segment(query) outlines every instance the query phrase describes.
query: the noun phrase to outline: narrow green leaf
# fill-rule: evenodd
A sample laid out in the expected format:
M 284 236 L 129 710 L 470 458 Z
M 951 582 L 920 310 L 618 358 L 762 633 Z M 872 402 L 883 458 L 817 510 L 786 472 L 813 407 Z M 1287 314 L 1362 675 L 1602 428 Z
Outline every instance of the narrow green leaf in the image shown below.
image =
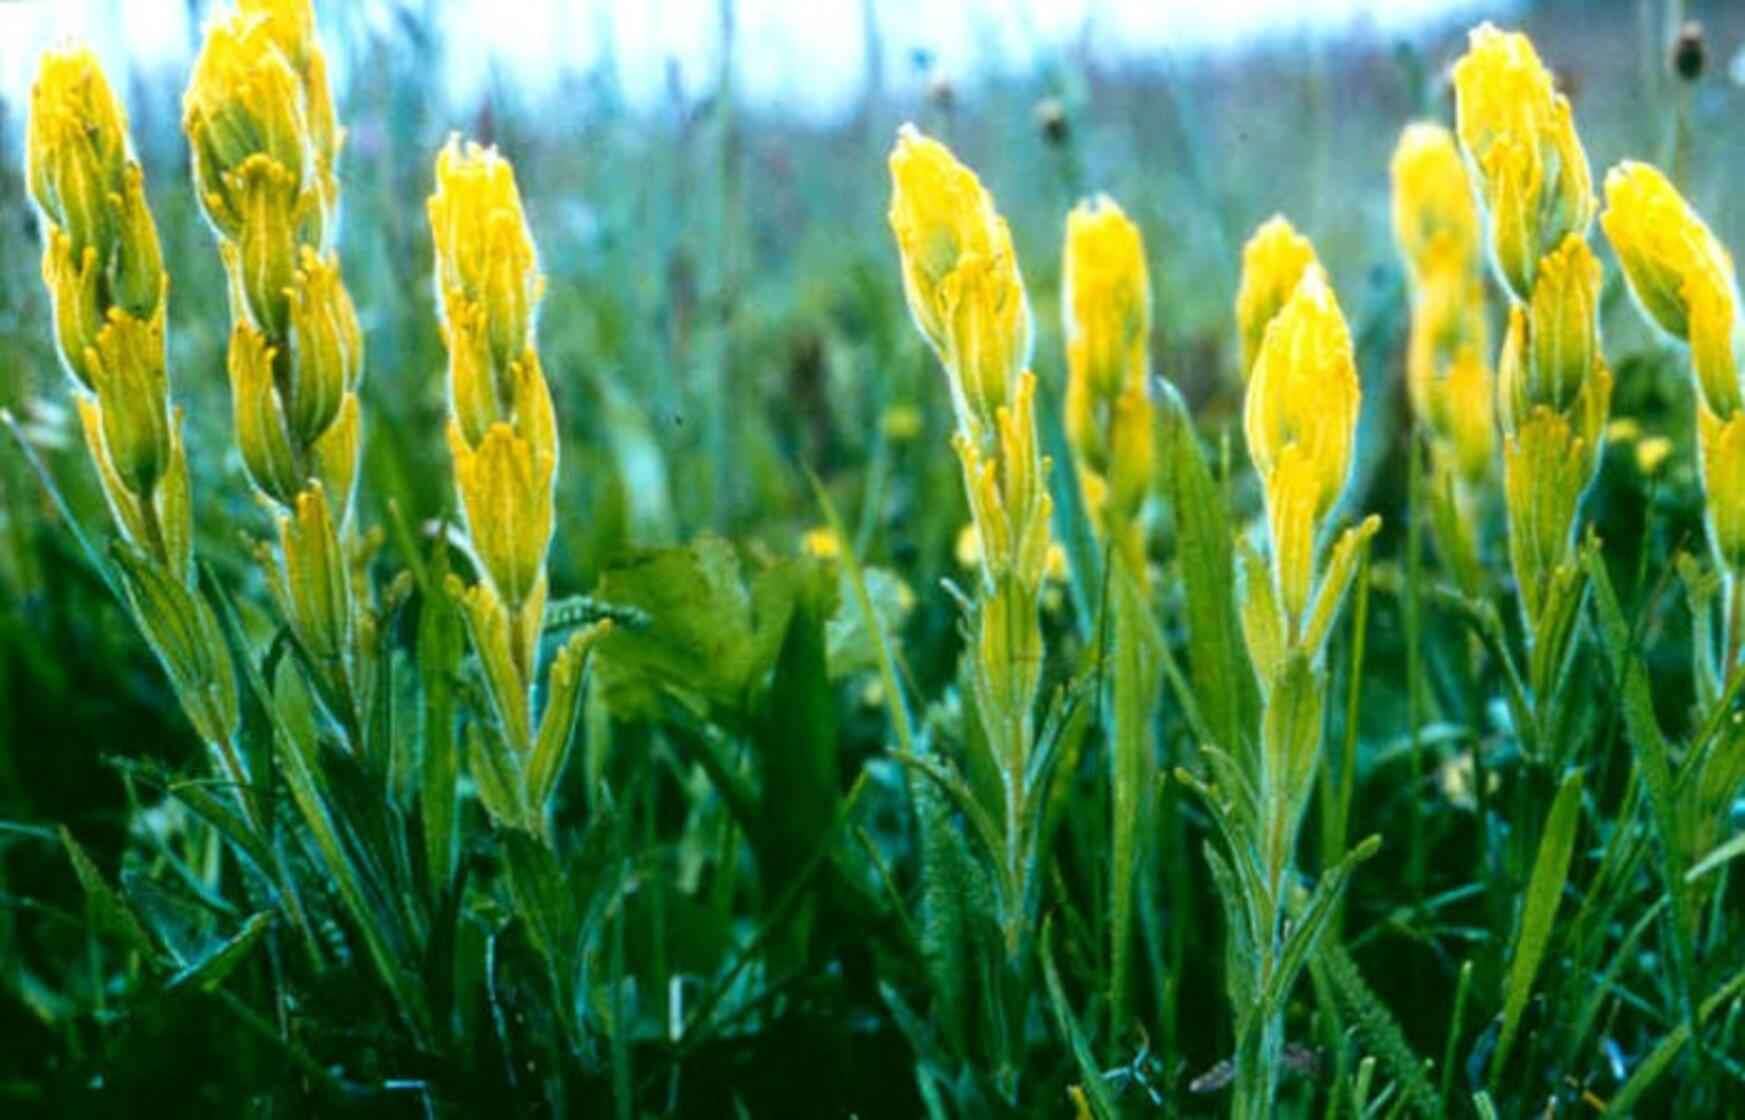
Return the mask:
M 1579 767 L 1565 774 L 1546 822 L 1522 911 L 1521 924 L 1506 985 L 1502 1027 L 1499 1042 L 1489 1069 L 1493 1083 L 1503 1072 L 1542 960 L 1551 940 L 1556 912 L 1568 879 L 1568 872 L 1579 822 L 1583 775 Z
M 176 973 L 165 986 L 170 990 L 190 986 L 209 992 L 219 985 L 247 956 L 253 947 L 272 925 L 272 915 L 267 912 L 257 912 L 249 917 L 235 934 L 217 945 L 205 956 Z
M 1192 422 L 1180 398 L 1171 389 L 1158 412 L 1162 448 L 1177 536 L 1177 560 L 1186 602 L 1189 672 L 1205 719 L 1223 750 L 1242 755 L 1258 704 L 1253 677 L 1242 654 L 1241 634 L 1237 620 L 1232 547 L 1233 533 L 1224 493 L 1212 477 Z
M 95 864 L 66 827 L 59 828 L 61 841 L 90 905 L 92 917 L 101 929 L 120 938 L 149 959 L 156 958 L 157 950 L 139 917 L 122 897 L 103 878 Z
M 1081 1090 L 1096 1120 L 1113 1120 L 1118 1114 L 1103 1082 L 1102 1075 L 1068 1001 L 1054 959 L 1052 944 L 1052 917 L 1044 920 L 1041 937 L 1041 955 L 1046 985 L 1057 1026 L 1065 1040 L 1078 1068 Z

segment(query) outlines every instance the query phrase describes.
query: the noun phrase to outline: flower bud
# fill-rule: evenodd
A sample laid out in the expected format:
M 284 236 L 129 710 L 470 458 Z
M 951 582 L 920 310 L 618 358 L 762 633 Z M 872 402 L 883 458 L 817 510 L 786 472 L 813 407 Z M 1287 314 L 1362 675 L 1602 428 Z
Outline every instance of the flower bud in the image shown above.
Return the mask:
M 1568 99 L 1554 91 L 1551 75 L 1524 34 L 1503 32 L 1486 22 L 1471 32 L 1469 50 L 1454 67 L 1459 136 L 1489 214 L 1493 256 L 1502 278 L 1519 300 L 1530 299 L 1540 258 L 1572 234 L 1585 235 L 1595 207 L 1589 164 L 1575 131 Z
M 99 334 L 91 373 L 101 409 L 105 446 L 112 466 L 129 490 L 142 499 L 149 499 L 153 487 L 167 468 L 171 449 L 162 314 L 146 323 L 114 307 Z
M 1256 230 L 1243 249 L 1241 279 L 1236 301 L 1236 315 L 1241 346 L 1241 371 L 1245 382 L 1250 376 L 1268 326 L 1292 295 L 1306 272 L 1319 267 L 1314 248 L 1307 238 L 1300 235 L 1282 215 L 1275 215 Z
M 1144 385 L 1149 365 L 1150 295 L 1144 248 L 1138 227 L 1105 195 L 1076 206 L 1068 217 L 1062 272 L 1062 307 L 1070 378 L 1088 382 L 1095 396 L 1110 402 L 1133 384 Z
M 302 187 L 311 157 L 309 125 L 304 113 L 305 91 L 294 68 L 277 43 L 270 23 L 241 14 L 209 30 L 184 99 L 184 127 L 191 142 L 197 190 L 209 220 L 224 237 L 237 238 L 246 222 L 245 202 L 238 194 L 248 181 L 232 178 L 246 162 L 257 155 L 275 164 L 294 195 Z
M 1597 315 L 1602 274 L 1599 262 L 1582 238 L 1572 234 L 1540 263 L 1529 306 L 1527 399 L 1532 403 L 1549 405 L 1560 411 L 1567 409 L 1601 360 Z
M 1008 228 L 979 180 L 942 145 L 905 124 L 890 158 L 893 192 L 889 218 L 900 252 L 906 298 L 917 326 L 947 368 L 960 427 L 981 439 L 992 434 L 998 409 L 1011 397 L 1014 383 L 1029 361 L 1033 335 L 1029 307 Z
M 278 525 L 283 561 L 284 612 L 303 647 L 317 660 L 326 664 L 339 660 L 350 646 L 351 601 L 346 560 L 340 543 L 336 523 L 322 487 L 312 486 L 299 490 L 289 513 L 279 516 Z
M 1390 164 L 1393 183 L 1393 220 L 1395 236 L 1414 282 L 1421 285 L 1436 271 L 1449 270 L 1462 274 L 1475 266 L 1479 256 L 1479 221 L 1467 176 L 1453 133 L 1439 124 L 1418 121 L 1405 127 Z
M 1664 175 L 1650 165 L 1626 160 L 1608 173 L 1605 185 L 1608 206 L 1600 221 L 1622 265 L 1630 289 L 1645 316 L 1667 334 L 1690 345 L 1699 387 L 1708 406 L 1724 417 L 1740 406 L 1740 386 L 1734 344 L 1737 317 L 1737 283 L 1732 257 Z
M 247 157 L 237 171 L 225 176 L 242 222 L 236 239 L 223 244 L 223 256 L 231 281 L 235 316 L 247 315 L 257 328 L 276 341 L 287 337 L 290 294 L 297 266 L 297 183 L 283 166 L 262 155 Z
M 1349 471 L 1360 397 L 1351 336 L 1335 296 L 1318 266 L 1309 272 L 1269 325 L 1251 376 L 1245 402 L 1245 428 L 1251 457 L 1263 481 L 1272 474 L 1287 447 L 1297 446 L 1313 469 L 1313 507 L 1317 518 L 1330 510 L 1344 488 Z
M 1030 344 L 1030 313 L 1022 288 L 1013 286 L 1000 259 L 966 254 L 938 288 L 939 309 L 946 324 L 946 349 L 942 360 L 951 371 L 975 431 L 990 431 L 998 412 L 1008 400 L 1012 384 L 1027 362 Z
M 484 331 L 496 369 L 505 369 L 531 346 L 533 315 L 543 287 L 511 165 L 495 152 L 452 136 L 437 159 L 436 188 L 427 205 L 436 247 L 438 296 L 451 317 L 461 300 L 483 309 Z
M 1704 68 L 1706 54 L 1703 23 L 1696 20 L 1688 20 L 1683 23 L 1674 39 L 1670 54 L 1670 62 L 1673 72 L 1686 82 L 1694 82 L 1700 77 Z
M 362 340 L 355 309 L 341 279 L 337 258 L 331 252 L 325 257 L 304 246 L 289 294 L 291 377 L 287 412 L 294 438 L 304 444 L 314 443 L 333 421 L 343 395 L 356 386 L 362 365 Z
M 273 372 L 280 355 L 263 334 L 243 320 L 236 321 L 227 353 L 237 442 L 253 482 L 282 506 L 290 507 L 303 482 Z
M 86 47 L 47 52 L 32 93 L 26 140 L 27 182 L 35 203 L 50 223 L 66 231 L 75 257 L 91 246 L 106 258 L 114 234 L 111 196 L 119 190 L 126 158 L 126 117 L 91 52 Z
M 98 332 L 102 329 L 104 320 L 98 306 L 98 278 L 100 267 L 96 248 L 88 246 L 76 252 L 70 237 L 57 227 L 49 227 L 43 259 L 43 279 L 51 297 L 57 346 L 65 371 L 88 391 L 94 391 L 93 370 Z
M 111 291 L 116 305 L 133 316 L 147 320 L 162 305 L 168 280 L 164 267 L 156 228 L 146 203 L 142 171 L 137 163 L 129 162 L 125 167 L 119 195 L 111 197 L 116 206 L 117 249 L 111 280 Z

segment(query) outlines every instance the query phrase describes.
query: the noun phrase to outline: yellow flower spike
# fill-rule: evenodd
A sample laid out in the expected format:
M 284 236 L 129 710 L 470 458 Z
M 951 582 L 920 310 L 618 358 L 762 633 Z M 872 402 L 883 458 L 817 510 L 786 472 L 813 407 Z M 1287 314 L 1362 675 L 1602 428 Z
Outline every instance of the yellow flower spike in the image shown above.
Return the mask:
M 1100 534 L 1111 539 L 1137 578 L 1144 581 L 1143 535 L 1135 522 L 1150 486 L 1156 462 L 1152 409 L 1146 387 L 1149 374 L 1150 293 L 1143 242 L 1139 229 L 1111 199 L 1101 196 L 1078 205 L 1068 216 L 1063 257 L 1063 322 L 1068 361 L 1066 420 L 1068 440 L 1077 462 L 1080 487 L 1092 524 Z
M 1282 604 L 1293 631 L 1307 607 L 1313 578 L 1315 544 L 1319 526 L 1344 489 L 1350 469 L 1360 397 L 1350 332 L 1331 288 L 1317 265 L 1309 271 L 1268 326 L 1248 383 L 1244 420 L 1249 452 L 1263 486 L 1272 538 L 1274 568 Z
M 196 192 L 215 234 L 230 281 L 233 326 L 230 365 L 238 442 L 255 485 L 287 515 L 296 516 L 303 491 L 319 485 L 342 542 L 356 542 L 349 518 L 362 441 L 360 411 L 353 391 L 361 379 L 362 349 L 358 320 L 327 239 L 338 200 L 334 165 L 340 141 L 310 0 L 239 0 L 237 12 L 208 29 L 184 99 L 183 122 L 190 144 Z M 347 639 L 361 651 L 367 634 L 353 617 Z M 341 676 L 363 671 L 348 661 Z M 310 561 L 281 556 L 283 565 Z
M 1568 99 L 1555 91 L 1552 79 L 1525 34 L 1504 32 L 1487 22 L 1470 32 L 1468 52 L 1454 66 L 1459 137 L 1489 215 L 1491 247 L 1500 274 L 1518 299 L 1530 298 L 1540 257 L 1571 234 L 1585 235 L 1595 208 L 1589 162 L 1574 130 Z
M 426 205 L 436 245 L 438 295 L 450 320 L 457 318 L 463 308 L 470 305 L 497 369 L 505 369 L 530 346 L 534 311 L 544 287 L 537 270 L 536 252 L 524 216 L 511 165 L 494 151 L 452 136 L 436 160 L 436 189 Z
M 1149 368 L 1150 290 L 1143 243 L 1139 229 L 1111 198 L 1099 196 L 1077 206 L 1068 214 L 1062 270 L 1062 310 L 1070 380 L 1087 382 L 1097 397 L 1112 401 L 1133 384 L 1143 385 Z
M 1529 304 L 1527 368 L 1524 390 L 1528 402 L 1563 410 L 1571 404 L 1602 361 L 1598 334 L 1597 309 L 1602 276 L 1601 266 L 1585 241 L 1573 233 L 1541 261 Z
M 184 98 L 184 128 L 190 138 L 197 191 L 208 219 L 221 236 L 232 240 L 242 232 L 246 219 L 237 193 L 243 182 L 232 177 L 249 158 L 260 155 L 276 164 L 299 190 L 315 156 L 306 108 L 307 92 L 275 36 L 273 22 L 241 13 L 209 29 Z
M 1610 170 L 1605 181 L 1607 208 L 1600 221 L 1617 254 L 1632 293 L 1645 316 L 1669 336 L 1689 344 L 1699 386 L 1707 405 L 1721 415 L 1728 415 L 1742 405 L 1734 338 L 1738 316 L 1737 279 L 1732 257 L 1665 176 L 1651 165 L 1627 160 Z
M 1428 122 L 1414 122 L 1404 129 L 1390 164 L 1393 187 L 1393 222 L 1396 239 L 1415 283 L 1422 283 L 1431 275 L 1448 268 L 1462 274 L 1477 264 L 1479 239 L 1479 220 L 1465 169 L 1453 133 L 1441 125 Z
M 1317 517 L 1329 510 L 1343 490 L 1349 470 L 1360 396 L 1350 332 L 1332 289 L 1318 268 L 1310 272 L 1270 324 L 1252 373 L 1245 400 L 1245 430 L 1252 459 L 1263 481 L 1271 476 L 1286 447 L 1298 446 L 1315 470 L 1314 504 Z
M 531 445 L 502 422 L 490 429 L 476 450 L 467 446 L 455 426 L 450 428 L 450 446 L 455 458 L 457 484 L 472 546 L 499 596 L 512 611 L 523 604 L 542 575 L 553 528 L 550 456 L 536 456 Z
M 991 198 L 973 172 L 959 162 L 944 144 L 923 135 L 911 124 L 903 125 L 889 160 L 893 189 L 889 219 L 901 253 L 906 296 L 917 324 L 937 352 L 946 350 L 946 328 L 939 314 L 938 288 L 966 254 L 992 257 L 996 215 Z
M 1698 411 L 1699 444 L 1706 497 L 1706 513 L 1711 541 L 1720 562 L 1729 573 L 1745 573 L 1745 411 L 1736 412 L 1724 421 L 1699 404 Z
M 1241 278 L 1236 301 L 1236 315 L 1241 346 L 1241 371 L 1245 382 L 1249 377 L 1260 352 L 1268 325 L 1292 296 L 1305 274 L 1320 265 L 1313 246 L 1307 238 L 1299 234 L 1282 215 L 1275 215 L 1256 230 L 1243 249 Z
M 905 124 L 890 158 L 893 192 L 889 220 L 899 248 L 906 296 L 914 321 L 947 370 L 960 427 L 982 440 L 993 435 L 998 410 L 1010 399 L 1017 378 L 1028 365 L 1032 342 L 1032 326 L 1027 297 L 1008 229 L 979 180 L 941 144 Z
M 289 293 L 289 339 L 293 376 L 286 413 L 298 441 L 312 444 L 333 422 L 344 394 L 357 384 L 362 364 L 362 340 L 356 312 L 339 274 L 337 259 L 331 252 L 325 257 L 305 245 Z
M 102 74 L 94 54 L 87 47 L 49 51 L 44 57 L 32 93 L 26 140 L 27 179 L 33 198 L 49 221 L 66 232 L 75 260 L 86 247 L 107 245 L 115 235 L 116 212 L 112 196 L 121 192 L 127 153 L 125 114 Z

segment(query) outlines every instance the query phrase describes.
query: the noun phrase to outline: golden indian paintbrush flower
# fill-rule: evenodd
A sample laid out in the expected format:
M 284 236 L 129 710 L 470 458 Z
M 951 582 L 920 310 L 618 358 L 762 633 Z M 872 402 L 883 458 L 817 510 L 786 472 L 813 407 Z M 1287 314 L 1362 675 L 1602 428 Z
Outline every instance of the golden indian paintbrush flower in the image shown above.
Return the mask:
M 1331 287 L 1319 265 L 1311 265 L 1267 327 L 1249 379 L 1245 402 L 1244 425 L 1250 455 L 1263 486 L 1273 553 L 1273 572 L 1289 631 L 1299 629 L 1306 615 L 1315 572 L 1315 546 L 1321 527 L 1348 482 L 1360 396 L 1350 332 Z
M 1695 380 L 1699 470 L 1705 490 L 1709 536 L 1732 595 L 1734 582 L 1745 573 L 1745 402 L 1742 398 L 1737 342 L 1739 311 L 1738 281 L 1730 254 L 1665 176 L 1649 164 L 1627 161 L 1609 171 L 1605 183 L 1607 207 L 1600 221 L 1618 256 L 1630 288 L 1646 318 L 1676 340 L 1689 346 Z
M 1454 66 L 1459 137 L 1489 217 L 1490 247 L 1500 275 L 1518 300 L 1530 299 L 1540 260 L 1570 235 L 1585 236 L 1596 208 L 1588 159 L 1574 128 L 1571 107 L 1566 97 L 1555 91 L 1552 78 L 1524 33 L 1502 31 L 1486 22 L 1469 33 L 1469 50 Z
M 480 578 L 471 589 L 451 575 L 449 592 L 460 602 L 512 762 L 519 776 L 514 792 L 490 799 L 486 805 L 499 820 L 538 831 L 553 770 L 542 760 L 566 747 L 579 702 L 581 669 L 590 646 L 606 631 L 604 622 L 576 634 L 556 656 L 544 715 L 536 726 L 532 712 L 536 657 L 547 593 L 546 561 L 555 521 L 553 490 L 559 451 L 555 415 L 535 344 L 536 311 L 545 286 L 510 164 L 496 152 L 452 137 L 436 158 L 435 189 L 426 205 L 435 245 L 435 280 L 449 362 L 449 443 L 468 546 Z
M 1077 206 L 1068 216 L 1063 261 L 1063 324 L 1067 347 L 1068 375 L 1065 404 L 1066 432 L 1076 460 L 1082 492 L 1096 528 L 1111 540 L 1134 576 L 1144 581 L 1143 547 L 1137 519 L 1152 479 L 1155 460 L 1153 410 L 1148 394 L 1149 362 L 1150 294 L 1143 244 L 1139 229 L 1112 200 L 1101 196 Z
M 1738 320 L 1737 278 L 1731 255 L 1659 170 L 1645 163 L 1626 161 L 1613 168 L 1605 178 L 1606 210 L 1600 220 L 1623 268 L 1630 289 L 1646 317 L 1668 335 L 1689 346 L 1702 403 L 1718 416 L 1728 416 L 1741 407 L 1741 387 L 1736 351 Z
M 1596 207 L 1586 155 L 1575 131 L 1570 107 L 1524 34 L 1502 32 L 1487 23 L 1471 32 L 1468 52 L 1455 66 L 1458 133 L 1477 192 L 1487 210 L 1492 260 L 1513 304 L 1498 368 L 1498 409 L 1503 437 L 1504 495 L 1508 515 L 1510 555 L 1529 635 L 1560 646 L 1569 636 L 1567 603 L 1552 596 L 1555 587 L 1574 586 L 1574 525 L 1582 496 L 1597 470 L 1609 408 L 1612 379 L 1602 354 L 1597 316 L 1602 270 L 1585 239 Z M 1561 648 L 1535 651 L 1535 691 L 1547 686 L 1563 660 Z
M 232 326 L 228 360 L 236 436 L 250 479 L 275 510 L 280 545 L 277 564 L 264 557 L 269 583 L 297 639 L 325 673 L 349 727 L 357 730 L 369 676 L 363 665 L 373 623 L 356 598 L 352 575 L 352 505 L 361 447 L 361 421 L 357 391 L 363 364 L 361 331 L 331 243 L 338 205 L 335 163 L 341 142 L 310 0 L 239 0 L 237 12 L 209 27 L 184 98 L 184 128 L 189 139 L 196 195 L 216 235 L 230 283 Z
M 227 747 L 238 725 L 237 695 L 228 653 L 210 606 L 195 592 L 189 478 L 178 413 L 170 403 L 165 334 L 168 282 L 139 164 L 130 151 L 125 114 L 88 48 L 49 51 L 32 90 L 26 141 L 27 183 L 44 232 L 43 278 L 53 302 L 53 340 L 72 385 L 89 453 L 125 546 L 116 550 L 116 561 L 129 602 L 197 731 L 207 742 Z M 229 776 L 240 784 L 246 776 L 236 764 Z
M 894 186 L 889 218 L 900 251 L 905 292 L 912 317 L 947 371 L 960 426 L 982 442 L 995 439 L 997 410 L 1013 398 L 1017 378 L 1028 365 L 1033 340 L 1030 311 L 1008 227 L 974 173 L 959 162 L 945 146 L 905 124 L 889 161 Z
M 1040 684 L 1043 646 L 1038 607 L 1050 551 L 1051 500 L 1046 483 L 1049 461 L 1041 455 L 1035 418 L 1035 377 L 1026 368 L 1032 343 L 1029 307 L 1007 225 L 978 179 L 945 146 L 904 125 L 890 158 L 893 192 L 889 218 L 901 258 L 904 287 L 915 323 L 944 366 L 958 420 L 953 440 L 980 546 L 976 612 L 968 674 L 993 761 L 1004 777 L 1008 837 L 1002 870 L 1002 926 L 1009 954 L 1021 955 L 1027 932 L 1031 846 L 1020 807 L 1035 796 L 1028 767 L 1034 737 L 1033 712 Z
M 1488 358 L 1490 342 L 1484 303 L 1479 215 L 1454 135 L 1441 125 L 1418 121 L 1404 128 L 1391 163 L 1394 232 L 1405 266 L 1412 304 L 1406 366 L 1409 398 L 1430 450 L 1433 495 L 1447 495 L 1453 504 L 1437 519 L 1438 539 L 1455 571 L 1470 581 L 1478 570 L 1477 521 L 1495 456 L 1494 381 Z

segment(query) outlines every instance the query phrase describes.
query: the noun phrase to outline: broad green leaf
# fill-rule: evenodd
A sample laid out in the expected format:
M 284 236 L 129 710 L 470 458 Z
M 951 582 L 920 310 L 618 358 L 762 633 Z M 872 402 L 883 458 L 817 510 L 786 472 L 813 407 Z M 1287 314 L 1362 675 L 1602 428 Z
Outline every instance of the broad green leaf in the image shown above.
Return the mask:
M 736 714 L 747 711 L 774 664 L 793 608 L 797 582 L 817 572 L 815 560 L 776 561 L 749 576 L 749 581 L 734 545 L 706 534 L 685 547 L 641 550 L 631 553 L 604 571 L 595 598 L 614 608 L 630 608 L 648 617 L 643 627 L 619 626 L 600 643 L 598 669 L 608 702 L 619 716 L 651 713 L 662 690 Z

